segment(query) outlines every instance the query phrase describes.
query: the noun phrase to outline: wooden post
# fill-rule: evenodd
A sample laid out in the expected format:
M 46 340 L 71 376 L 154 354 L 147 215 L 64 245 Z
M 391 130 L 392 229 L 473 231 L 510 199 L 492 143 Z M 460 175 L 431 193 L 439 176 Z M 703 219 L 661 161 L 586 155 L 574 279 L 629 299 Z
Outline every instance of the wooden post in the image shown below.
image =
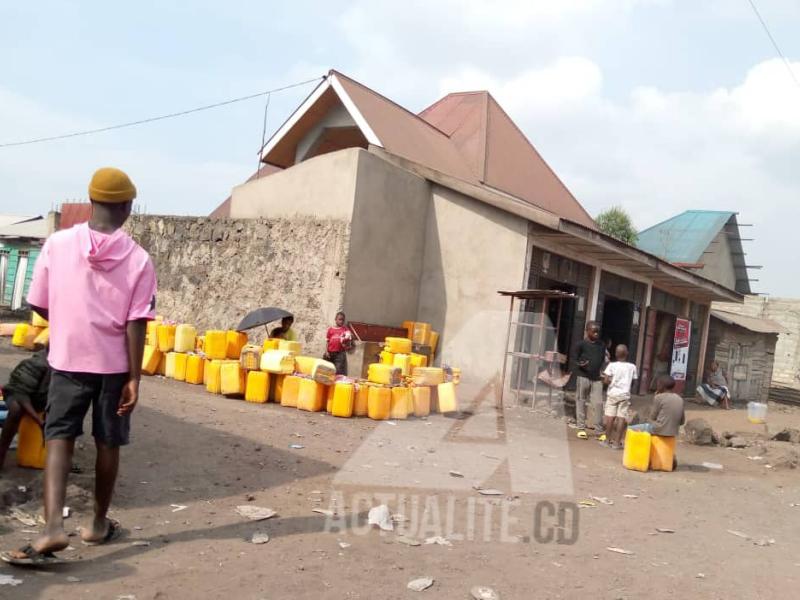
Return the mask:
M 647 310 L 649 307 L 652 300 L 652 283 L 648 283 L 646 290 L 645 300 L 643 305 L 640 309 L 639 322 L 639 333 L 637 345 L 637 353 L 635 361 L 640 374 L 642 370 L 642 364 L 644 349 L 644 344 L 647 321 Z
M 705 360 L 707 349 L 708 338 L 710 326 L 710 316 L 711 304 L 705 305 L 705 314 L 702 322 L 701 337 L 698 360 L 697 379 L 696 381 L 698 385 L 703 381 L 704 370 L 706 361 Z
M 503 402 L 504 390 L 506 382 L 506 375 L 508 356 L 508 349 L 514 309 L 514 303 L 515 299 L 514 296 L 510 296 L 510 305 L 507 329 L 506 341 L 503 356 L 503 363 L 500 394 L 499 399 L 499 408 L 503 408 Z

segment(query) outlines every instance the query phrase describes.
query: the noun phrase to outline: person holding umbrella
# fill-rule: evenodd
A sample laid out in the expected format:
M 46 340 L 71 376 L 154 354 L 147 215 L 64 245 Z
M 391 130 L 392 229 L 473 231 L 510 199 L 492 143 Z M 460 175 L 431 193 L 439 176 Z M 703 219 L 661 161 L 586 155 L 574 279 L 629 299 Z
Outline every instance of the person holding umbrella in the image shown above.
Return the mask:
M 297 336 L 292 327 L 294 321 L 294 317 L 289 311 L 274 307 L 264 307 L 252 311 L 245 316 L 235 329 L 242 332 L 262 326 L 266 329 L 269 324 L 279 320 L 281 321 L 281 326 L 268 331 L 270 337 L 292 341 L 297 341 Z
M 292 327 L 294 320 L 294 316 L 287 316 L 282 318 L 281 322 L 281 326 L 273 329 L 270 334 L 270 338 L 276 338 L 291 341 L 297 341 L 297 336 Z

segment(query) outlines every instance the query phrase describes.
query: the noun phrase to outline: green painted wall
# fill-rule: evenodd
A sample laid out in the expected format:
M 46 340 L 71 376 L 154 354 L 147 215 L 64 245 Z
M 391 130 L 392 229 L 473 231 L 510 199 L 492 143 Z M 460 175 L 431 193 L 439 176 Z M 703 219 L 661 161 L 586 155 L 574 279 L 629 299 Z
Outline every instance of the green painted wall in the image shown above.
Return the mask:
M 0 252 L 8 255 L 8 264 L 3 292 L 0 298 L 0 304 L 6 306 L 10 306 L 12 301 L 14 287 L 20 256 L 20 252 L 28 252 L 28 262 L 25 276 L 23 292 L 23 298 L 26 298 L 32 277 L 35 264 L 41 249 L 40 245 L 36 245 L 23 241 L 5 241 L 0 244 Z

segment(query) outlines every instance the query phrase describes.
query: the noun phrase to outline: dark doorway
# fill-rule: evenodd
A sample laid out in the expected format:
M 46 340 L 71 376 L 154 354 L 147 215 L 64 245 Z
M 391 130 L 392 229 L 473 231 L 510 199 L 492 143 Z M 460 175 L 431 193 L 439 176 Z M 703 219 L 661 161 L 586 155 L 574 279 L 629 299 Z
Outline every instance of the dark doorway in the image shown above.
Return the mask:
M 603 307 L 601 330 L 601 338 L 607 345 L 610 341 L 610 346 L 609 350 L 613 359 L 615 349 L 617 345 L 624 344 L 631 349 L 631 335 L 633 322 L 634 304 L 629 301 L 611 297 L 606 297 Z

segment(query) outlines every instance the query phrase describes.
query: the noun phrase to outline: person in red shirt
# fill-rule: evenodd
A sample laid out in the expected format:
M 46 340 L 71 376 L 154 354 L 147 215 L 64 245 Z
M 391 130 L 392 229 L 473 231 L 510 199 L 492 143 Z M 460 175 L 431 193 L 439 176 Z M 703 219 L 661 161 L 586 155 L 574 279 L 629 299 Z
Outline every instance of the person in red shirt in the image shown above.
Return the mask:
M 349 328 L 346 324 L 346 315 L 342 312 L 337 312 L 335 319 L 335 327 L 328 328 L 327 333 L 327 346 L 326 359 L 333 363 L 336 368 L 336 375 L 347 375 L 347 352 L 352 346 L 352 334 Z

